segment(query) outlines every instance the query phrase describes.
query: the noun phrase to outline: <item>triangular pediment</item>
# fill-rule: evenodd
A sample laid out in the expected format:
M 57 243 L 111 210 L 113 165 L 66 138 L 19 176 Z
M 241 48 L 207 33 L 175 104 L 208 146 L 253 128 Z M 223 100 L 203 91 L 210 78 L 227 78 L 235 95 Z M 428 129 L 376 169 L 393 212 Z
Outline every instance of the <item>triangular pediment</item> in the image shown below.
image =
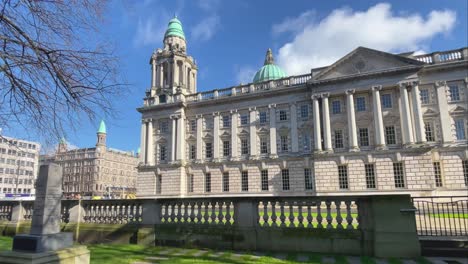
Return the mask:
M 431 109 L 427 109 L 424 113 L 423 116 L 433 116 L 437 115 L 437 111 L 436 113 L 435 111 Z
M 249 134 L 249 132 L 247 130 L 243 129 L 238 133 L 240 136 L 248 136 Z
M 204 136 L 204 138 L 213 138 L 213 135 L 210 133 L 206 133 Z
M 410 66 L 421 66 L 423 63 L 413 59 L 385 52 L 362 47 L 357 48 L 333 64 L 319 72 L 314 78 L 316 80 L 332 79 L 349 76 L 361 74 L 382 72 Z
M 226 131 L 225 131 L 219 136 L 224 137 L 229 137 L 230 135 L 230 133 Z
M 258 133 L 263 134 L 269 133 L 269 129 L 265 128 L 266 127 L 261 127 L 258 131 Z
M 189 141 L 195 141 L 196 139 L 196 137 L 192 134 L 186 139 Z
M 456 107 L 450 111 L 450 113 L 454 113 L 454 114 L 458 113 L 462 113 L 466 112 L 466 109 L 460 106 L 458 106 Z

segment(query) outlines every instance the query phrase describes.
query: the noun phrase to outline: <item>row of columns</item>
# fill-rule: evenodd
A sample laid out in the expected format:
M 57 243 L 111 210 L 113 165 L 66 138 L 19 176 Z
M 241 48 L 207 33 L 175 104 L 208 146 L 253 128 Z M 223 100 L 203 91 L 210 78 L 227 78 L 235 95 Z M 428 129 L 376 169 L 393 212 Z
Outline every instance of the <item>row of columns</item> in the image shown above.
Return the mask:
M 414 82 L 399 83 L 400 99 L 400 114 L 402 133 L 402 144 L 411 145 L 415 143 L 422 143 L 426 142 L 424 124 L 422 114 L 418 83 Z M 333 152 L 329 107 L 329 93 L 312 94 L 314 136 L 316 152 Z M 180 114 L 171 116 L 172 126 L 171 149 L 170 161 L 185 160 L 185 119 Z M 377 149 L 385 149 L 386 145 L 380 93 L 382 86 L 372 86 L 372 92 L 374 125 L 375 129 L 375 145 Z M 141 133 L 141 161 L 150 165 L 155 164 L 155 160 L 153 140 L 153 128 L 152 119 L 143 121 Z M 349 147 L 349 151 L 359 151 L 354 102 L 354 96 L 355 90 L 346 90 Z M 269 104 L 269 110 L 270 122 L 269 126 L 270 157 L 277 157 L 277 149 L 276 104 Z M 253 107 L 249 109 L 250 158 L 258 157 L 256 121 L 257 117 L 257 109 Z M 234 160 L 239 157 L 238 142 L 238 125 L 239 114 L 237 110 L 231 110 L 231 156 Z M 291 126 L 290 135 L 292 152 L 299 152 L 297 122 L 297 111 L 296 104 L 290 104 L 290 118 Z M 221 158 L 220 131 L 220 113 L 216 111 L 213 115 L 214 124 L 213 129 L 213 158 L 216 160 Z M 196 146 L 196 160 L 203 160 L 203 115 L 197 115 Z M 442 131 L 444 137 L 450 133 Z
M 151 87 L 164 87 L 165 83 L 173 86 L 175 82 L 179 85 L 185 85 L 189 90 L 196 91 L 196 75 L 194 71 L 185 63 L 179 60 L 175 61 L 169 61 L 158 64 L 156 59 L 154 57 L 151 61 L 152 70 Z M 164 80 L 164 69 L 167 73 L 167 80 Z

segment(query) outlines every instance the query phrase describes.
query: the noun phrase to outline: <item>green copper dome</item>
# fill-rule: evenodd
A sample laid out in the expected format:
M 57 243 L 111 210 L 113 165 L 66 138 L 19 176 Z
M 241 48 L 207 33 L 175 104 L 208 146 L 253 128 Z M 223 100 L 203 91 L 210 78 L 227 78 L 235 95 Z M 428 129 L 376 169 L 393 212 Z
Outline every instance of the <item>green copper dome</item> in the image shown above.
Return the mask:
M 166 30 L 165 34 L 165 38 L 171 36 L 177 36 L 185 40 L 185 36 L 183 30 L 181 22 L 176 18 L 178 17 L 175 17 L 169 21 L 167 30 Z
M 101 133 L 106 134 L 106 126 L 103 120 L 101 120 L 99 128 L 97 133 Z
M 287 77 L 286 73 L 279 67 L 278 66 L 274 64 L 274 61 L 271 49 L 268 49 L 266 55 L 265 61 L 263 66 L 257 71 L 253 79 L 253 82 L 256 83 L 270 80 L 274 80 L 283 78 Z

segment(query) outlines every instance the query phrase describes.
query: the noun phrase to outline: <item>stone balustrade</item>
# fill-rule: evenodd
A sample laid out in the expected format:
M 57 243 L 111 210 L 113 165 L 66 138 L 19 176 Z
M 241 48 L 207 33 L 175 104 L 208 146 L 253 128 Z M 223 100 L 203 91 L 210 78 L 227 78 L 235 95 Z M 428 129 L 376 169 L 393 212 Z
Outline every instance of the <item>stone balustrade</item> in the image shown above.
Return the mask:
M 381 195 L 375 196 L 277 197 L 228 197 L 170 198 L 123 200 L 62 200 L 62 230 L 74 233 L 77 241 L 90 243 L 112 241 L 122 242 L 129 241 L 150 245 L 185 244 L 219 248 L 272 251 L 277 250 L 349 254 L 361 254 L 380 257 L 397 256 L 419 256 L 419 246 L 412 203 L 409 195 Z M 26 231 L 30 227 L 33 201 L 0 201 L 0 226 L 8 236 L 21 230 Z
M 419 61 L 423 62 L 427 64 L 433 64 L 446 62 L 459 60 L 463 60 L 467 58 L 468 58 L 468 48 L 463 48 L 461 49 L 453 50 L 441 52 L 433 52 L 433 53 L 414 56 L 415 59 Z

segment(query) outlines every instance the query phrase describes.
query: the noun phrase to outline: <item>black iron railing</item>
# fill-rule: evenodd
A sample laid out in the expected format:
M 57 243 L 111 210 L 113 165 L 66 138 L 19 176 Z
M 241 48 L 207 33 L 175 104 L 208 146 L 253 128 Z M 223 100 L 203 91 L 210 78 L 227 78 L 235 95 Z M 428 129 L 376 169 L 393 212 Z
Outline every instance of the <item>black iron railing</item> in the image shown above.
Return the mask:
M 423 236 L 468 236 L 468 196 L 440 196 L 438 197 L 412 197 L 413 203 L 417 210 L 415 215 L 418 235 Z

